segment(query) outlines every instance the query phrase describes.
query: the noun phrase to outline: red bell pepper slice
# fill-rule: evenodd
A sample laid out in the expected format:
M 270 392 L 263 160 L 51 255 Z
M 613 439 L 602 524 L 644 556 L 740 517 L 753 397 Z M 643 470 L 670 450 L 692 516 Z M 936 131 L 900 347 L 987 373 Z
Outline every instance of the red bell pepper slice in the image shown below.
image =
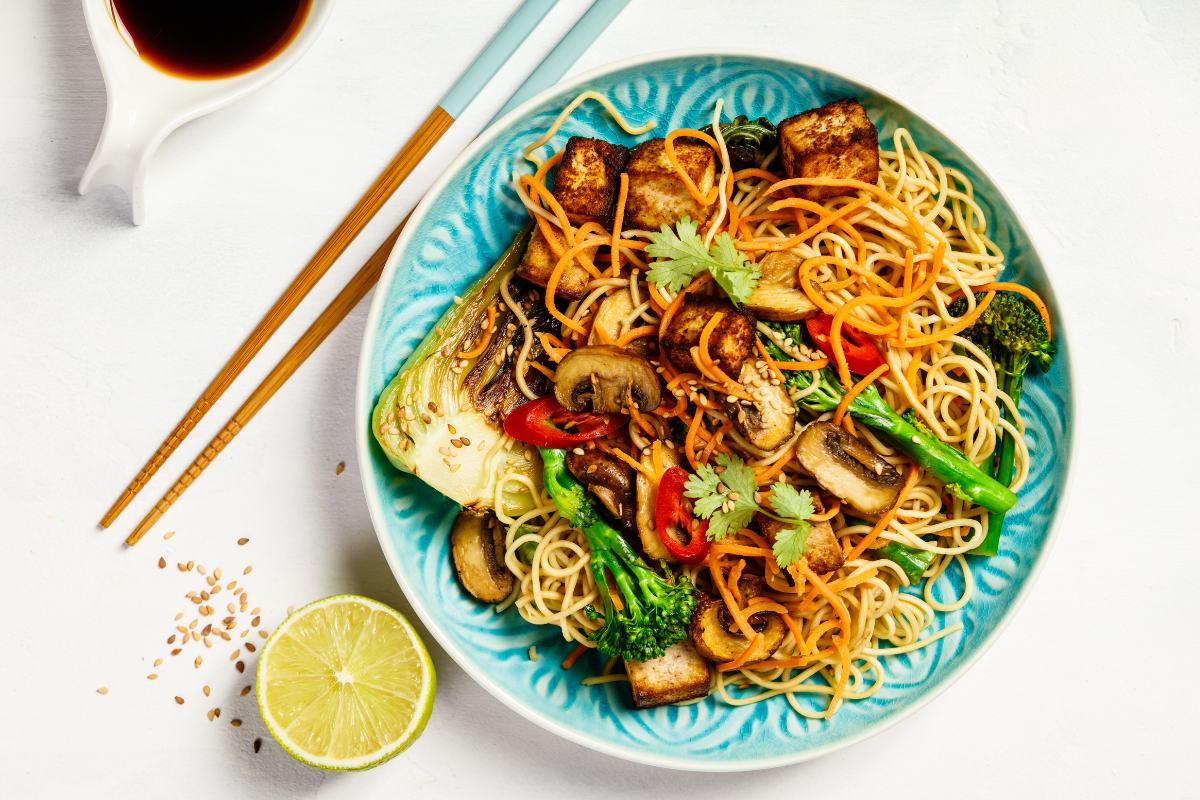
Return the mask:
M 684 485 L 691 475 L 683 469 L 674 466 L 664 473 L 659 486 L 656 504 L 656 523 L 660 538 L 670 554 L 683 564 L 694 565 L 703 561 L 708 554 L 710 546 L 707 536 L 708 520 L 695 520 L 691 514 L 690 503 L 683 497 Z M 669 529 L 679 525 L 690 539 L 686 546 L 673 536 Z
M 850 372 L 861 375 L 867 375 L 885 363 L 876 346 L 869 336 L 847 325 L 843 325 L 841 329 L 842 347 Z M 831 339 L 832 315 L 823 314 L 806 320 L 806 327 L 815 344 L 833 360 L 834 356 Z
M 562 407 L 552 394 L 518 406 L 504 421 L 504 429 L 507 434 L 518 440 L 541 447 L 564 449 L 610 434 L 627 424 L 629 416 L 616 414 L 599 414 L 587 412 L 573 412 Z M 569 432 L 560 427 L 575 422 L 575 432 Z

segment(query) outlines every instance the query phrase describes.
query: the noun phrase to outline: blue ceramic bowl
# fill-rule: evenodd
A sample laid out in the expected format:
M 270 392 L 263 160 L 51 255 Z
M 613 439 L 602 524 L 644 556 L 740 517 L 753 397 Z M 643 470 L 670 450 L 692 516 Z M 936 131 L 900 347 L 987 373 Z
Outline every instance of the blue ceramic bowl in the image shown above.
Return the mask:
M 1014 614 L 1045 561 L 1070 482 L 1074 420 L 1071 355 L 1061 321 L 1056 319 L 1058 355 L 1048 376 L 1031 370 L 1022 401 L 1035 463 L 1018 505 L 1008 518 L 1002 551 L 997 558 L 969 558 L 977 589 L 968 607 L 941 617 L 938 628 L 961 621 L 963 629 L 918 652 L 886 659 L 887 685 L 870 699 L 846 703 L 831 721 L 805 719 L 781 697 L 735 709 L 713 698 L 695 705 L 634 711 L 624 683 L 585 687 L 579 680 L 600 670 L 603 656 L 592 652 L 568 672 L 559 665 L 570 649 L 557 628 L 527 625 L 513 609 L 502 615 L 466 596 L 455 581 L 447 540 L 456 507 L 419 480 L 394 470 L 372 436 L 368 419 L 381 391 L 447 306 L 506 249 L 528 217 L 506 178 L 521 164 L 520 149 L 550 126 L 560 109 L 581 91 L 592 88 L 608 96 L 634 125 L 655 117 L 659 126 L 642 138 L 662 136 L 671 129 L 707 125 L 716 97 L 724 97 L 727 119 L 739 113 L 779 120 L 838 98 L 855 96 L 865 105 L 886 141 L 897 126 L 908 127 L 921 147 L 969 175 L 987 217 L 990 235 L 1008 256 L 1004 279 L 1031 285 L 1054 306 L 1049 279 L 1016 212 L 987 174 L 961 149 L 914 111 L 868 85 L 786 57 L 736 51 L 679 51 L 638 57 L 588 72 L 534 98 L 482 134 L 433 185 L 396 244 L 374 296 L 363 344 L 358 378 L 356 418 L 360 465 L 373 524 L 396 579 L 427 627 L 456 662 L 502 702 L 542 726 L 579 743 L 622 758 L 673 768 L 726 771 L 773 767 L 817 757 L 880 732 L 932 700 L 984 653 Z M 634 144 L 594 102 L 579 108 L 551 141 L 556 150 L 572 135 L 598 136 L 628 145 Z M 934 590 L 944 596 L 962 591 L 962 576 L 954 566 Z M 530 662 L 526 651 L 535 644 L 542 658 Z

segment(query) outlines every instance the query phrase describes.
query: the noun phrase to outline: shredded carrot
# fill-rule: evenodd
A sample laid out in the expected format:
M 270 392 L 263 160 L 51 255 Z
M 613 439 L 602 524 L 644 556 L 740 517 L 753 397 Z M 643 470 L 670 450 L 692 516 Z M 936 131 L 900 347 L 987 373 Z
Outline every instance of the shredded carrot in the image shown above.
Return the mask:
M 527 365 L 539 371 L 552 381 L 554 381 L 556 377 L 555 372 L 536 362 L 530 361 L 526 363 Z
M 764 191 L 763 196 L 768 196 L 779 190 L 793 186 L 823 186 L 852 188 L 867 192 L 876 196 L 898 210 L 907 218 L 919 252 L 927 252 L 923 228 L 907 206 L 892 195 L 876 186 L 859 180 L 846 178 L 796 178 L 779 181 Z
M 831 225 L 855 212 L 870 202 L 870 197 L 861 197 L 833 212 L 811 202 L 797 198 L 779 200 L 769 206 L 769 211 L 776 211 L 782 208 L 803 208 L 814 211 L 821 218 L 795 236 L 782 242 L 756 242 L 748 244 L 739 243 L 736 245 L 740 250 L 777 251 L 787 250 L 800 244 Z
M 910 362 L 905 372 L 905 377 L 906 381 L 912 389 L 914 397 L 919 397 L 919 388 L 918 384 L 919 374 L 919 367 L 922 360 L 923 348 L 919 346 L 912 350 Z
M 758 336 L 755 336 L 755 342 L 756 348 L 775 378 L 782 383 L 784 381 L 784 377 L 780 371 L 776 362 L 771 357 L 767 349 Z
M 554 317 L 567 327 L 579 333 L 584 333 L 585 329 L 577 323 L 566 316 L 558 310 L 554 301 L 554 294 L 566 268 L 573 260 L 577 254 L 590 247 L 594 247 L 595 243 L 591 241 L 584 241 L 569 248 L 558 261 L 547 282 L 544 300 L 547 308 Z
M 714 587 L 717 588 L 718 592 L 725 603 L 727 611 L 734 620 L 744 637 L 749 640 L 753 638 L 754 633 L 745 616 L 735 603 L 723 579 L 719 563 L 719 557 L 710 552 L 706 559 Z
M 644 466 L 637 460 L 630 456 L 618 447 L 611 447 L 601 442 L 597 446 L 606 452 L 616 456 L 627 463 L 636 470 L 652 478 L 654 477 L 648 468 Z
M 658 334 L 659 330 L 658 326 L 647 325 L 632 329 L 615 341 L 615 345 L 621 347 L 625 347 L 634 340 L 644 337 Z
M 767 482 L 783 469 L 791 460 L 795 454 L 796 449 L 795 444 L 789 446 L 789 451 L 761 472 L 756 472 L 756 478 L 759 484 L 763 484 Z
M 617 346 L 617 341 L 613 339 L 604 326 L 599 326 L 593 325 L 591 329 L 596 333 L 602 344 L 612 346 Z
M 703 410 L 698 409 L 696 414 L 689 425 L 688 431 L 685 437 L 685 454 L 694 470 L 699 470 L 700 465 L 695 454 L 695 442 L 698 430 L 702 424 Z
M 746 168 L 733 173 L 731 177 L 731 184 L 749 177 L 759 177 L 774 183 L 778 182 L 781 179 L 776 175 L 766 170 L 757 168 Z
M 900 341 L 898 346 L 907 347 L 917 347 L 930 345 L 943 340 L 964 330 L 974 324 L 991 302 L 995 295 L 994 290 L 985 295 L 984 299 L 978 303 L 976 307 L 952 324 L 945 328 L 929 335 Z
M 830 605 L 838 619 L 840 627 L 843 633 L 843 638 L 848 641 L 850 634 L 849 615 L 843 602 L 832 592 L 821 578 L 805 563 L 801 563 L 800 570 L 816 592 L 822 595 Z
M 673 141 L 682 135 L 694 138 L 698 138 L 710 145 L 713 149 L 719 152 L 720 148 L 716 141 L 699 130 L 680 128 L 669 132 L 664 141 L 664 150 L 668 161 L 695 201 L 703 206 L 709 206 L 717 200 L 719 192 L 719 187 L 713 187 L 709 197 L 701 195 L 697 186 L 691 178 L 683 169 L 676 156 Z
M 797 646 L 800 647 L 803 641 L 802 634 L 791 615 L 785 608 L 779 615 L 792 634 Z
M 686 295 L 697 290 L 712 280 L 711 272 L 705 271 L 690 284 L 679 292 L 662 314 L 660 321 L 660 338 L 667 329 L 673 317 L 682 305 Z
M 830 507 L 824 512 L 820 514 L 814 514 L 808 517 L 808 521 L 813 522 L 827 521 L 833 518 L 840 512 L 841 506 L 841 501 L 835 498 L 830 501 Z
M 840 624 L 838 621 L 827 621 L 815 627 L 811 632 L 808 640 L 803 643 L 802 652 L 810 652 L 816 647 L 816 643 L 820 638 L 824 634 L 831 630 L 839 628 Z
M 570 670 L 578 658 L 586 652 L 589 648 L 582 644 L 578 644 L 564 660 L 561 667 L 565 670 Z
M 618 243 L 621 237 L 621 232 L 629 185 L 628 173 L 622 172 L 620 176 L 620 184 L 616 210 L 613 220 L 613 227 L 610 247 L 612 261 L 611 274 L 614 278 L 619 274 L 620 266 L 620 251 Z
M 983 291 L 1011 291 L 1021 294 L 1030 300 L 1034 304 L 1042 318 L 1046 327 L 1048 337 L 1053 340 L 1053 332 L 1048 308 L 1040 296 L 1030 288 L 1019 284 L 1003 282 L 993 282 L 978 288 Z
M 468 359 L 476 357 L 482 354 L 487 348 L 494 330 L 494 325 L 497 314 L 495 307 L 489 306 L 487 310 L 488 321 L 478 344 L 469 351 L 459 352 L 458 357 L 464 359 Z
M 769 557 L 773 554 L 771 550 L 763 547 L 750 547 L 742 545 L 733 544 L 717 543 L 712 546 L 710 552 L 717 556 L 724 555 L 735 555 L 755 557 Z
M 806 667 L 815 660 L 834 654 L 836 649 L 829 649 L 805 656 L 795 657 L 790 659 L 770 660 L 759 663 L 756 667 L 760 669 L 775 668 L 781 668 L 785 669 Z
M 834 425 L 840 425 L 850 405 L 856 397 L 876 380 L 889 371 L 888 364 L 882 364 L 858 382 L 844 395 L 835 412 L 833 419 Z
M 820 359 L 810 361 L 778 362 L 774 362 L 775 367 L 780 370 L 797 371 L 815 371 L 825 368 L 829 363 L 829 359 Z
M 728 431 L 733 425 L 732 421 L 728 421 L 718 428 L 706 444 L 697 460 L 702 464 L 707 464 L 709 461 L 715 448 L 720 445 L 721 440 Z
M 892 507 L 875 525 L 870 533 L 865 536 L 846 556 L 846 561 L 852 561 L 859 556 L 875 542 L 879 534 L 888 526 L 910 494 L 919 476 L 919 469 L 915 463 L 910 463 L 906 481 L 900 493 Z
M 657 437 L 658 434 L 654 427 L 645 420 L 633 399 L 632 394 L 632 381 L 627 387 L 625 402 L 631 416 L 635 423 L 644 431 L 652 437 Z
M 745 604 L 738 586 L 738 582 L 745 567 L 745 558 L 738 560 L 737 564 L 731 569 L 727 580 L 727 584 L 731 594 L 739 605 L 745 605 Z

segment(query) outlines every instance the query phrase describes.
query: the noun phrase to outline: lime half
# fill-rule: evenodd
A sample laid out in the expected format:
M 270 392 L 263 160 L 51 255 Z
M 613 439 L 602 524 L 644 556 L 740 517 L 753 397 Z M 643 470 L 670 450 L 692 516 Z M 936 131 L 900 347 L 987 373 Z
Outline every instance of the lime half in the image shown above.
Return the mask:
M 257 670 L 257 697 L 261 714 L 270 733 L 294 757 L 310 765 L 330 770 L 360 770 L 376 766 L 403 751 L 419 737 L 431 715 L 437 680 L 428 652 L 410 623 L 395 610 L 374 600 L 350 595 L 337 595 L 309 604 L 289 616 L 268 639 L 261 653 Z

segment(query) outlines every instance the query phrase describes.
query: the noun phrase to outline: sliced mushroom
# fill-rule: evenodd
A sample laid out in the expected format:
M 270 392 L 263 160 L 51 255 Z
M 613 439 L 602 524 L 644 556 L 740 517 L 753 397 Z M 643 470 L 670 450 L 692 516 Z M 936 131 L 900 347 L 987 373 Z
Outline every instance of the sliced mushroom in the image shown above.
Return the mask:
M 831 525 L 828 521 L 810 522 L 810 531 L 806 543 L 805 558 L 809 567 L 818 574 L 827 574 L 840 568 L 845 564 L 844 554 L 834 533 Z M 760 514 L 757 518 L 761 532 L 773 547 L 777 534 L 788 525 Z M 825 510 L 819 496 L 810 491 L 815 512 L 820 515 Z M 781 564 L 781 568 L 788 566 Z
M 676 561 L 662 541 L 658 533 L 657 526 L 656 506 L 658 493 L 658 484 L 654 482 L 645 474 L 639 471 L 636 476 L 637 502 L 637 526 L 643 550 L 647 557 L 654 560 Z M 676 450 L 660 442 L 660 459 L 663 470 L 680 466 L 681 460 Z M 654 470 L 653 456 L 652 452 L 642 454 L 641 465 Z M 687 540 L 682 528 L 678 529 L 678 537 L 683 543 Z
M 600 450 L 585 450 L 580 454 L 572 451 L 567 454 L 567 467 L 575 478 L 586 485 L 597 497 L 617 522 L 616 527 L 623 532 L 632 535 L 637 531 L 636 522 L 637 508 L 632 468 L 620 459 Z
M 766 451 L 775 451 L 795 433 L 795 406 L 783 385 L 771 385 L 772 374 L 764 367 L 760 370 L 754 361 L 746 359 L 737 380 L 750 395 L 756 398 L 753 404 L 743 401 L 725 403 L 728 412 L 740 433 L 754 446 Z
M 451 532 L 451 549 L 457 574 L 465 589 L 474 597 L 487 603 L 497 603 L 510 596 L 514 583 L 514 576 L 504 564 L 505 545 L 503 532 L 493 515 L 481 516 L 464 510 L 457 516 Z
M 901 476 L 890 464 L 875 453 L 872 448 L 833 423 L 825 421 L 810 424 L 801 435 L 797 444 L 797 458 L 803 468 L 827 491 L 855 510 L 858 516 L 871 521 L 877 521 L 890 509 L 897 499 L 903 483 Z
M 587 344 L 598 345 L 605 343 L 600 331 L 611 341 L 615 341 L 628 330 L 623 330 L 624 323 L 635 310 L 630 289 L 622 289 L 608 296 L 600 305 L 595 315 Z M 650 356 L 655 350 L 653 337 L 642 337 L 631 342 L 626 348 L 642 355 Z
M 697 594 L 698 600 L 689 629 L 689 635 L 697 650 L 708 659 L 719 662 L 727 662 L 738 658 L 746 649 L 750 643 L 741 633 L 722 600 L 702 592 Z M 751 615 L 748 620 L 754 632 L 762 634 L 762 640 L 744 663 L 753 664 L 766 659 L 780 646 L 787 633 L 787 628 L 777 612 L 760 612 Z
M 815 317 L 821 313 L 800 287 L 798 280 L 799 269 L 805 259 L 789 251 L 772 252 L 758 263 L 762 276 L 745 308 L 759 318 L 777 321 L 798 321 Z
M 724 315 L 714 328 L 709 340 L 709 357 L 729 376 L 739 375 L 744 360 L 753 352 L 756 333 L 756 323 L 753 316 L 737 309 L 727 300 L 715 297 L 688 295 L 668 326 L 661 339 L 664 353 L 675 366 L 686 372 L 700 372 L 691 355 L 691 348 L 698 346 L 704 327 L 718 311 Z
M 639 410 L 645 413 L 657 409 L 660 403 L 660 382 L 654 368 L 644 356 L 613 346 L 603 345 L 590 345 L 575 349 L 562 359 L 556 370 L 555 395 L 561 405 L 575 412 L 590 410 L 600 413 L 620 413 L 627 408 L 627 393 L 631 392 Z

